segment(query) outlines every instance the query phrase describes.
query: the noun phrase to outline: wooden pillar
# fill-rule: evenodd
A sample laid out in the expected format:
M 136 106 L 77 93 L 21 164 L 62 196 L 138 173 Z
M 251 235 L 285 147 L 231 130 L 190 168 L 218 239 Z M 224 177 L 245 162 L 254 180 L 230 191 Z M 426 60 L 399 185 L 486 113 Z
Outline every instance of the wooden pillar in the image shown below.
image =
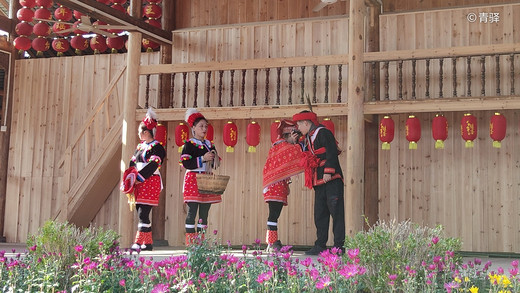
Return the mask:
M 363 56 L 365 43 L 364 24 L 365 6 L 364 1 L 350 1 L 349 31 L 348 88 L 348 109 L 347 156 L 347 164 L 345 180 L 346 188 L 345 200 L 346 204 L 346 210 L 345 210 L 347 234 L 352 235 L 361 230 L 363 226 L 364 181 L 364 146 L 365 142 L 364 131 L 364 121 L 363 106 L 365 89 Z
M 366 224 L 373 225 L 376 223 L 379 217 L 378 187 L 378 153 L 379 147 L 378 126 L 378 115 L 371 115 L 365 124 L 365 141 L 375 143 L 366 143 L 365 152 L 365 161 L 364 208 L 364 215 L 367 219 L 364 228 L 369 228 Z M 377 3 L 373 3 L 368 7 L 369 15 L 367 30 L 367 37 L 366 41 L 367 47 L 366 52 L 379 52 L 379 18 L 381 6 Z M 372 74 L 372 63 L 369 67 L 365 66 L 365 80 L 370 81 L 368 86 L 372 89 L 366 91 L 367 95 L 367 99 L 372 100 L 373 95 L 379 101 L 379 64 L 375 63 L 375 74 Z
M 161 174 L 163 178 L 163 182 L 164 188 L 161 194 L 158 206 L 153 209 L 152 216 L 152 234 L 154 239 L 154 243 L 159 244 L 164 241 L 164 245 L 168 245 L 165 239 L 165 230 L 166 212 L 165 207 L 166 203 L 165 196 L 167 187 L 165 179 L 168 173 L 167 166 L 165 162 L 161 167 Z M 168 108 L 170 103 L 170 94 L 171 74 L 160 74 L 160 90 L 161 96 L 159 96 L 161 108 Z M 173 31 L 174 27 L 174 5 L 173 1 L 162 1 L 163 9 L 162 28 L 168 31 Z M 160 64 L 171 64 L 172 58 L 172 45 L 161 45 L 160 49 L 161 57 Z M 172 154 L 167 154 L 167 157 L 174 156 L 178 156 L 178 154 L 170 153 Z M 167 127 L 168 123 L 163 122 L 161 123 Z M 159 121 L 162 119 L 159 116 Z
M 137 134 L 138 124 L 136 120 L 136 110 L 138 106 L 139 72 L 140 67 L 142 34 L 138 32 L 130 32 L 128 40 L 128 50 L 126 62 L 125 90 L 125 94 L 123 98 L 123 118 L 122 141 L 121 174 L 129 167 L 129 162 L 134 153 L 138 141 Z M 119 224 L 118 231 L 121 236 L 120 243 L 121 247 L 129 247 L 133 241 L 135 234 L 136 224 L 132 212 L 130 212 L 126 196 L 121 194 L 119 202 Z M 135 16 L 140 16 L 141 1 L 132 1 L 130 8 L 130 15 Z

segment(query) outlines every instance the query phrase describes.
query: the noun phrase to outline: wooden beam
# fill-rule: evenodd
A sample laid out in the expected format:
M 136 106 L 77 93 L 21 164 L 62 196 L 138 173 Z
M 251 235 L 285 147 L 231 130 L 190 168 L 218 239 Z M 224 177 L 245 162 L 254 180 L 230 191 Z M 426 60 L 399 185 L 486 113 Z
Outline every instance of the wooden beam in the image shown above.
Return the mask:
M 486 45 L 468 46 L 462 46 L 446 48 L 428 49 L 406 50 L 400 50 L 376 52 L 368 52 L 364 53 L 364 62 L 385 61 L 417 59 L 449 57 L 458 57 L 501 54 L 516 53 L 520 53 L 520 43 L 509 43 L 507 44 Z
M 423 100 L 391 101 L 367 102 L 364 105 L 364 114 L 396 114 L 400 113 L 439 112 L 470 111 L 500 110 L 515 109 L 520 109 L 520 96 L 510 96 L 506 97 L 490 96 L 488 97 L 470 98 L 472 97 L 462 98 L 438 99 Z
M 135 26 L 135 30 L 139 32 L 144 36 L 159 43 L 171 45 L 172 43 L 172 33 L 153 26 L 137 18 L 128 15 L 120 11 L 113 9 L 110 7 L 94 0 L 60 0 L 60 4 L 75 10 L 77 10 L 89 16 L 113 25 Z
M 365 5 L 369 7 L 381 7 L 383 4 L 381 0 L 365 0 Z
M 13 33 L 13 26 L 14 28 L 13 20 L 3 15 L 0 15 L 0 30 L 6 31 L 7 32 L 11 34 Z
M 257 69 L 283 67 L 288 67 L 322 65 L 348 64 L 348 55 L 329 55 L 327 56 L 291 57 L 283 58 L 267 58 L 259 59 L 237 60 L 221 62 L 208 62 L 192 63 L 170 64 L 146 65 L 140 67 L 139 74 L 141 75 L 167 73 L 198 72 L 225 70 Z
M 294 114 L 304 110 L 308 110 L 308 106 L 302 104 L 300 105 L 268 106 L 234 107 L 222 107 L 198 108 L 200 112 L 204 113 L 204 116 L 210 120 L 226 120 L 231 118 L 234 119 L 240 119 L 289 118 Z M 347 115 L 347 103 L 339 103 L 337 104 L 313 104 L 313 111 L 320 117 L 324 117 L 343 116 Z M 157 109 L 153 110 L 159 115 L 161 121 L 184 121 L 185 117 L 186 108 L 179 108 L 173 109 Z M 141 109 L 136 111 L 135 118 L 136 121 L 141 121 L 146 113 L 146 109 Z

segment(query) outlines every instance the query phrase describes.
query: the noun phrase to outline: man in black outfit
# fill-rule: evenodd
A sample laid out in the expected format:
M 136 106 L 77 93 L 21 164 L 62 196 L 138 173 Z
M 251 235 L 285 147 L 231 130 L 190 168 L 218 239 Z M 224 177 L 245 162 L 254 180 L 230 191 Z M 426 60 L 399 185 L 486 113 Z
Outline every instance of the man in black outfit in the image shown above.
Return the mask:
M 343 250 L 345 237 L 344 194 L 344 188 L 342 171 L 338 159 L 339 152 L 336 141 L 332 132 L 318 122 L 316 113 L 309 111 L 303 111 L 293 116 L 293 120 L 297 123 L 299 132 L 300 130 L 304 136 L 305 170 L 305 185 L 309 188 L 314 188 L 315 192 L 314 213 L 314 220 L 317 231 L 317 239 L 313 248 L 306 252 L 307 255 L 317 255 L 326 249 L 330 217 L 332 217 L 333 223 L 334 246 Z

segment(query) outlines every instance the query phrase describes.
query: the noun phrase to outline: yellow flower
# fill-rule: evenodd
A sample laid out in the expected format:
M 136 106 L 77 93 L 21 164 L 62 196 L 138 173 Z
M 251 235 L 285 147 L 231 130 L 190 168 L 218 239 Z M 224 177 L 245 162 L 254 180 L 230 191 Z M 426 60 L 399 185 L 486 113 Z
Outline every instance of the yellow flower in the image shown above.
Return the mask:
M 472 293 L 478 293 L 479 289 L 478 287 L 473 286 L 468 290 Z
M 465 277 L 464 280 L 464 282 L 469 283 L 467 282 L 471 282 L 470 281 L 469 277 Z
M 458 277 L 456 277 L 454 278 L 455 282 L 460 283 L 461 283 L 461 279 Z
M 502 283 L 504 287 L 505 288 L 509 287 L 511 284 L 511 282 L 508 277 L 504 275 L 502 281 Z

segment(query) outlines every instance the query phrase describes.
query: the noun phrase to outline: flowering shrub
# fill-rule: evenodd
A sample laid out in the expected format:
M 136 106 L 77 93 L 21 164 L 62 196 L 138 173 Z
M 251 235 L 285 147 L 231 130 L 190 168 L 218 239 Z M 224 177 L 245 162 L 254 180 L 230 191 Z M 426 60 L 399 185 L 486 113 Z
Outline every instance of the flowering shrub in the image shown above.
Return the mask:
M 334 248 L 321 253 L 317 259 L 309 258 L 301 259 L 294 257 L 291 247 L 287 246 L 275 253 L 266 253 L 260 250 L 260 239 L 253 246 L 242 246 L 242 253 L 231 254 L 228 247 L 219 244 L 215 237 L 216 231 L 210 236 L 201 234 L 196 242 L 187 248 L 187 254 L 156 261 L 152 258 L 114 248 L 104 250 L 104 243 L 97 243 L 98 249 L 79 243 L 71 247 L 73 261 L 66 269 L 62 269 L 65 257 L 56 252 L 49 253 L 37 244 L 32 244 L 27 252 L 7 257 L 5 251 L 0 253 L 0 291 L 5 292 L 212 292 L 413 292 L 520 292 L 520 280 L 518 276 L 518 261 L 513 261 L 507 274 L 502 267 L 495 272 L 489 272 L 490 263 L 483 264 L 478 258 L 463 265 L 451 248 L 441 252 L 436 250 L 436 245 L 445 243 L 442 237 L 430 239 L 426 246 L 431 245 L 423 260 L 400 258 L 401 264 L 395 258 L 390 270 L 382 262 L 380 272 L 369 262 L 384 259 L 377 255 L 367 255 L 365 244 L 358 248 L 349 248 L 344 255 Z M 380 281 L 385 284 L 376 289 L 370 280 Z

